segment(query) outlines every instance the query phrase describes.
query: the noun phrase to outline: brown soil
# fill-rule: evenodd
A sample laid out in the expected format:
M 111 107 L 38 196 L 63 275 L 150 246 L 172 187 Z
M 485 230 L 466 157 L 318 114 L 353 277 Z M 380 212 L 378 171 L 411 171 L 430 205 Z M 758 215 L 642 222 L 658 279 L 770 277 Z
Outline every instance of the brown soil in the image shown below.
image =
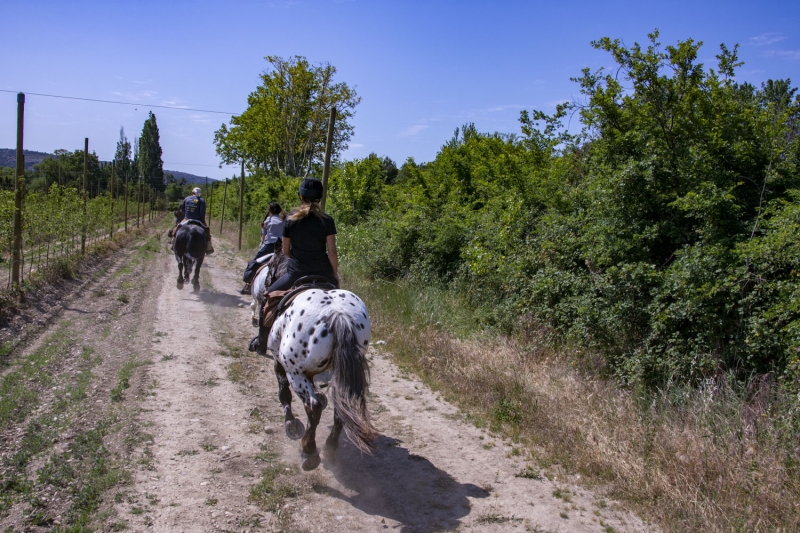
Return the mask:
M 40 339 L 49 339 L 48 333 L 63 331 L 74 340 L 53 372 L 68 379 L 81 369 L 75 349 L 89 346 L 99 358 L 86 399 L 69 413 L 69 424 L 61 428 L 56 442 L 26 467 L 31 480 L 49 455 L 63 453 L 81 430 L 111 416 L 113 423 L 103 439 L 108 455 L 128 476 L 103 493 L 91 525 L 103 531 L 248 531 L 367 532 L 394 530 L 407 532 L 462 531 L 650 531 L 654 529 L 601 496 L 562 480 L 545 480 L 525 452 L 463 421 L 456 408 L 396 367 L 378 343 L 370 349 L 372 377 L 370 407 L 381 433 L 372 456 L 363 455 L 343 437 L 336 462 L 325 461 L 312 474 L 300 471 L 299 443 L 285 437 L 271 360 L 248 353 L 245 347 L 255 331 L 250 324 L 249 301 L 236 293 L 243 262 L 222 239 L 217 239 L 217 253 L 208 258 L 201 273 L 202 290 L 176 289 L 177 268 L 164 244 L 133 271 L 114 277 L 136 252 L 133 248 L 120 255 L 115 265 L 84 288 Z M 0 516 L 0 528 L 15 527 L 14 531 L 43 531 L 69 523 L 70 492 L 46 485 L 34 486 L 51 525 L 38 527 L 31 522 L 32 498 L 19 496 Z M 19 449 L 29 418 L 5 425 L 2 430 L 5 460 Z M 121 401 L 109 400 L 126 364 L 133 375 Z M 325 410 L 318 435 L 320 445 L 332 426 L 330 409 Z M 38 412 L 46 412 L 57 398 L 43 395 Z M 121 291 L 133 298 L 122 304 Z M 19 358 L 38 348 L 35 342 Z M 303 412 L 295 398 L 295 413 Z

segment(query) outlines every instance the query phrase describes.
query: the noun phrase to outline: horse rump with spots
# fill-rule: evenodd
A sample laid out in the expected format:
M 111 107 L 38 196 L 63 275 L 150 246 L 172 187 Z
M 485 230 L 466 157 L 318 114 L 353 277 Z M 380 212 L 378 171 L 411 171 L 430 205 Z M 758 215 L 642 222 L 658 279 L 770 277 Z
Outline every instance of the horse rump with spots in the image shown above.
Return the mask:
M 194 291 L 200 290 L 199 276 L 199 272 L 204 260 L 206 248 L 206 231 L 204 226 L 189 221 L 178 228 L 174 235 L 174 254 L 179 267 L 179 273 L 177 281 L 177 288 L 182 289 L 186 280 L 189 280 L 193 265 L 194 267 L 194 275 L 191 280 Z
M 323 409 L 329 404 L 326 396 L 315 387 L 314 376 L 328 370 L 333 372 L 328 391 L 333 408 L 333 428 L 325 443 L 325 457 L 327 461 L 334 461 L 342 428 L 356 447 L 367 454 L 374 445 L 376 433 L 369 416 L 366 400 L 369 383 L 369 369 L 366 357 L 370 336 L 370 321 L 365 304 L 357 295 L 345 290 L 312 288 L 296 295 L 275 320 L 267 338 L 267 349 L 274 355 L 274 367 L 279 386 L 279 398 L 284 411 L 286 435 L 292 439 L 301 439 L 302 466 L 304 470 L 313 470 L 319 465 L 320 459 L 315 440 L 315 434 Z M 291 407 L 291 389 L 302 400 L 308 419 L 308 427 L 294 417 Z

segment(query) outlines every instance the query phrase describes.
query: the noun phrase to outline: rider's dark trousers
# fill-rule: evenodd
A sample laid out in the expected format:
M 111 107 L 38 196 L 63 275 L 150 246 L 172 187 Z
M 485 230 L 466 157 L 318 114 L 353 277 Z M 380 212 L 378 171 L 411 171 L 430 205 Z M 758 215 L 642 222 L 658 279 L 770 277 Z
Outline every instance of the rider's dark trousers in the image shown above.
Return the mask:
M 243 275 L 243 281 L 246 283 L 252 283 L 255 274 L 261 265 L 256 260 L 263 256 L 274 252 L 276 242 L 269 244 L 263 244 L 259 250 L 258 250 L 254 259 L 248 262 Z
M 305 276 L 314 275 L 319 275 L 328 278 L 332 284 L 338 287 L 336 280 L 331 270 L 326 271 L 310 272 L 301 272 L 291 271 L 286 274 L 274 282 L 267 290 L 267 292 L 289 290 L 297 280 Z

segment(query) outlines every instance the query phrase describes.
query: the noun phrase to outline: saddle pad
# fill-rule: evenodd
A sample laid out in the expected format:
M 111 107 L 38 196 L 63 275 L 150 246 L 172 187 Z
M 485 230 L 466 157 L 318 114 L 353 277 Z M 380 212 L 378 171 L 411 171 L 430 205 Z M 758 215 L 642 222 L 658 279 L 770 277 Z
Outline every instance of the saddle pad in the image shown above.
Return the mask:
M 286 295 L 292 292 L 291 289 L 286 291 L 273 291 L 267 294 L 262 307 L 262 325 L 266 328 L 271 328 L 272 325 L 282 309 L 279 309 L 281 303 Z

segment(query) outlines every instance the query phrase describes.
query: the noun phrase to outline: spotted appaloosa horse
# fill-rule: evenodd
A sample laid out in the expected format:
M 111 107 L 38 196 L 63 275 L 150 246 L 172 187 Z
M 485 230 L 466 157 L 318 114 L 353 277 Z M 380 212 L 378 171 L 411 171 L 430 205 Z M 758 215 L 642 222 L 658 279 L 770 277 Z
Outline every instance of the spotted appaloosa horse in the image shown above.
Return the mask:
M 332 370 L 329 393 L 334 410 L 334 427 L 325 444 L 326 460 L 334 461 L 339 439 L 343 427 L 352 442 L 361 450 L 367 452 L 374 444 L 376 432 L 370 420 L 366 402 L 369 382 L 369 369 L 365 354 L 368 348 L 370 336 L 370 322 L 366 306 L 358 296 L 346 290 L 311 289 L 300 294 L 275 321 L 269 334 L 267 347 L 275 356 L 274 367 L 279 386 L 279 398 L 284 411 L 286 435 L 292 439 L 301 439 L 302 466 L 304 470 L 313 470 L 319 465 L 320 459 L 315 440 L 315 433 L 323 410 L 328 403 L 325 395 L 315 388 L 313 377 L 327 370 Z M 301 400 L 308 416 L 308 429 L 291 412 L 292 389 Z
M 194 275 L 191 282 L 195 291 L 200 290 L 199 276 L 199 272 L 204 260 L 206 245 L 206 238 L 205 229 L 201 226 L 190 223 L 186 223 L 178 228 L 174 236 L 174 254 L 179 267 L 179 275 L 177 281 L 177 288 L 182 289 L 184 285 L 184 281 L 189 279 L 191 272 L 192 266 L 194 266 Z

